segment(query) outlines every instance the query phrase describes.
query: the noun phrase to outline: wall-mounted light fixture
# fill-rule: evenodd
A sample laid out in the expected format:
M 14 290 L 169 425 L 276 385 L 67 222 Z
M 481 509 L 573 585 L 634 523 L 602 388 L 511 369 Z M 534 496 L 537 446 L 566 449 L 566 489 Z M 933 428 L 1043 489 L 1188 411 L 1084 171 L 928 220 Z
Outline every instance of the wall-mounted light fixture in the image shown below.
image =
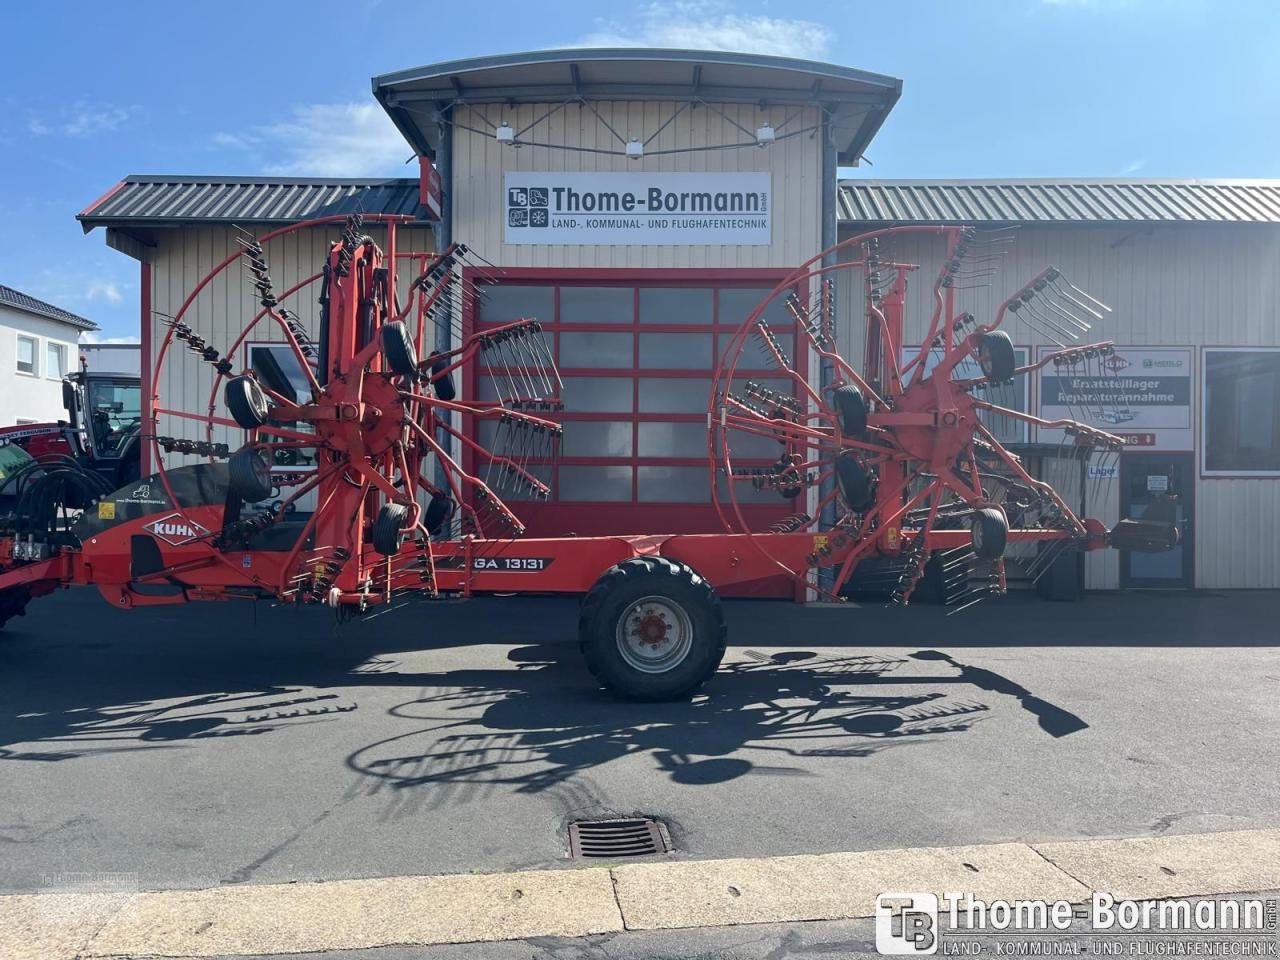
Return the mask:
M 508 122 L 504 121 L 495 129 L 495 138 L 497 142 L 504 144 L 510 145 L 514 144 L 515 132 Z
M 775 141 L 776 137 L 775 131 L 772 125 L 766 121 L 762 123 L 757 129 L 756 134 L 756 142 L 758 146 L 764 147 Z
M 644 157 L 644 145 L 638 138 L 632 138 L 627 142 L 625 152 L 628 159 L 639 159 Z

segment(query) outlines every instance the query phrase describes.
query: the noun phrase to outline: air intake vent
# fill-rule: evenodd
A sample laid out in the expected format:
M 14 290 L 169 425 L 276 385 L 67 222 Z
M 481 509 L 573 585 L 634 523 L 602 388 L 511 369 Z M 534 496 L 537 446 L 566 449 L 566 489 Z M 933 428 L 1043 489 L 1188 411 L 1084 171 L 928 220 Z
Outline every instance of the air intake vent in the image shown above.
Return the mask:
M 569 829 L 571 855 L 576 858 L 616 858 L 640 856 L 670 852 L 671 846 L 665 827 L 658 821 L 646 818 L 632 818 L 596 821 L 583 821 L 572 823 Z

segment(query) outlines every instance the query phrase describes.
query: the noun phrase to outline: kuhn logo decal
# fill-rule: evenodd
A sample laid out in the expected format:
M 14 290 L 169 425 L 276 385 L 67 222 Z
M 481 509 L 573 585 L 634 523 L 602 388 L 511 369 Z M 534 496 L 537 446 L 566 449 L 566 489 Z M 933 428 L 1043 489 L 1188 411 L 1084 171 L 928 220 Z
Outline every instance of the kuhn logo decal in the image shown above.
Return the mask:
M 144 529 L 151 533 L 158 538 L 173 546 L 180 546 L 194 541 L 208 535 L 209 531 L 199 524 L 184 518 L 181 514 L 174 513 L 144 525 Z

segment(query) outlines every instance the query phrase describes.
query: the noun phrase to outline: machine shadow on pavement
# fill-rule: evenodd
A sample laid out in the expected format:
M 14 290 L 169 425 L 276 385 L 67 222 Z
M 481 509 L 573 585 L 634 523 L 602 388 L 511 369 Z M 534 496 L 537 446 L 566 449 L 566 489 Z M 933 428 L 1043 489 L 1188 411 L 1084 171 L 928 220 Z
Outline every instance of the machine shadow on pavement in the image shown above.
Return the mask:
M 356 750 L 347 763 L 367 776 L 402 786 L 480 780 L 532 790 L 636 750 L 651 752 L 678 783 L 715 783 L 741 776 L 751 765 L 729 755 L 746 743 L 777 754 L 779 774 L 788 772 L 786 758 L 811 749 L 808 738 L 851 757 L 970 728 L 988 713 L 982 693 L 1013 697 L 1054 738 L 1084 729 L 1088 722 L 1042 699 L 1009 678 L 965 663 L 962 648 L 1001 645 L 1274 645 L 1276 635 L 1262 626 L 1274 593 L 1243 598 L 1094 596 L 1079 604 L 1050 606 L 1019 597 L 983 604 L 983 617 L 950 617 L 937 608 L 828 607 L 760 601 L 727 601 L 732 649 L 706 693 L 684 704 L 619 703 L 597 689 L 578 659 L 575 639 L 577 604 L 572 598 L 478 599 L 462 603 L 412 604 L 337 628 L 322 610 L 234 604 L 206 617 L 200 607 L 158 608 L 127 613 L 109 608 L 91 591 L 72 590 L 13 624 L 0 639 L 0 760 L 59 762 L 90 754 L 169 748 L 194 741 L 275 733 L 299 726 L 336 721 L 359 706 L 353 692 L 365 686 L 435 691 L 402 704 L 392 713 L 423 718 L 423 729 Z M 505 644 L 511 668 L 400 672 L 392 661 L 395 654 L 475 645 Z M 901 654 L 863 655 L 866 648 L 904 648 Z M 522 771 L 510 752 L 541 761 Z M 455 735 L 442 731 L 450 723 L 466 727 Z M 832 748 L 832 737 L 849 739 L 848 745 Z

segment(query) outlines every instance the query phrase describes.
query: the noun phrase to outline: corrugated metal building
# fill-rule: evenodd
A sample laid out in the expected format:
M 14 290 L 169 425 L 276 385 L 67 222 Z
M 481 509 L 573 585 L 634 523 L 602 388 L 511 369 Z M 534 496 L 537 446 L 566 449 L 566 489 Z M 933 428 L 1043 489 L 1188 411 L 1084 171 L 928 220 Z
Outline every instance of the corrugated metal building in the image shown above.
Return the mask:
M 462 280 L 487 296 L 459 321 L 468 330 L 531 313 L 546 320 L 566 382 L 564 457 L 548 474 L 557 493 L 549 504 L 522 507 L 522 515 L 539 533 L 716 530 L 705 458 L 706 400 L 712 370 L 738 320 L 785 274 L 837 240 L 889 224 L 973 224 L 987 229 L 1018 228 L 990 285 L 958 291 L 959 304 L 981 318 L 1047 263 L 1116 309 L 1094 332 L 1121 345 L 1120 362 L 1163 376 L 1174 400 L 1148 410 L 1139 399 L 1106 428 L 1135 438 L 1116 475 L 1098 478 L 1093 504 L 1106 522 L 1141 512 L 1150 492 L 1179 495 L 1187 541 L 1179 554 L 1153 559 L 1103 552 L 1089 558 L 1090 586 L 1280 587 L 1280 414 L 1280 181 L 850 181 L 837 185 L 836 165 L 855 165 L 900 94 L 901 82 L 851 69 L 771 57 L 679 51 L 550 51 L 441 64 L 374 78 L 373 93 L 424 161 L 421 179 L 339 180 L 130 176 L 80 214 L 86 230 L 105 226 L 108 243 L 142 261 L 144 361 L 151 365 L 164 323 L 207 270 L 237 249 L 236 232 L 351 212 L 408 214 L 416 219 L 399 241 L 423 252 L 462 240 L 498 268 Z M 237 276 L 227 272 L 194 303 L 195 327 L 213 344 L 233 343 L 257 309 Z M 278 290 L 314 274 L 337 227 L 326 226 L 267 245 Z M 211 380 L 183 376 L 159 385 L 166 407 L 201 411 L 209 405 Z M 840 292 L 842 352 L 857 362 L 864 341 L 858 294 L 845 283 Z M 921 264 L 915 284 L 927 287 L 943 256 L 938 243 L 918 237 L 894 243 L 892 256 Z M 1039 413 L 1053 398 L 1050 378 L 1033 375 L 1013 402 Z M 677 206 L 631 217 L 624 198 L 651 189 Z M 908 332 L 923 338 L 932 303 L 919 295 L 909 300 Z M 1027 359 L 1049 346 L 1034 331 L 1013 326 L 1010 332 Z M 1076 480 L 1045 459 L 1037 468 L 1068 490 Z M 761 524 L 789 510 L 774 502 L 750 507 Z M 1028 430 L 1010 440 L 1041 448 L 1052 439 Z M 315 317 L 311 297 L 291 304 L 305 322 Z M 160 431 L 183 436 L 183 421 L 161 417 Z M 274 341 L 266 326 L 237 349 Z M 765 209 L 727 206 L 753 196 Z M 724 196 L 725 209 L 695 206 Z
M 1280 355 L 1280 181 L 1044 180 L 984 181 L 845 181 L 840 192 L 842 238 L 888 223 L 951 224 L 1018 228 L 989 285 L 958 293 L 959 305 L 981 319 L 993 316 L 998 305 L 1047 264 L 1055 267 L 1115 310 L 1095 326 L 1093 339 L 1110 339 L 1138 360 L 1117 374 L 1142 371 L 1141 361 L 1188 364 L 1185 368 L 1164 368 L 1189 378 L 1190 397 L 1175 413 L 1186 418 L 1186 429 L 1156 430 L 1141 423 L 1142 408 L 1133 406 L 1134 422 L 1096 422 L 1097 427 L 1127 435 L 1134 444 L 1120 459 L 1118 475 L 1104 478 L 1094 494 L 1096 514 L 1109 525 L 1140 510 L 1148 485 L 1167 484 L 1183 503 L 1185 546 L 1172 556 L 1151 558 L 1104 550 L 1088 556 L 1087 583 L 1093 587 L 1169 585 L 1211 588 L 1280 586 Z M 1228 420 L 1231 430 L 1255 431 L 1271 454 L 1263 469 L 1245 450 L 1225 451 L 1226 462 L 1208 462 L 1211 423 L 1223 430 Z M 894 255 L 919 265 L 922 284 L 936 275 L 945 252 L 937 241 L 914 237 L 894 243 Z M 1015 318 L 1005 328 L 1030 357 L 1053 345 Z M 908 331 L 923 339 L 933 304 L 920 297 L 909 299 Z M 1250 404 L 1229 385 L 1234 376 L 1249 369 L 1241 363 L 1258 363 Z M 1030 377 L 1023 403 L 1035 413 L 1045 401 L 1039 375 Z M 863 319 L 848 317 L 845 340 L 857 356 Z M 1148 347 L 1168 348 L 1167 355 L 1146 356 Z M 1070 477 L 1055 476 L 1055 486 L 1070 488 Z M 1230 364 L 1231 372 L 1216 373 L 1213 364 Z

